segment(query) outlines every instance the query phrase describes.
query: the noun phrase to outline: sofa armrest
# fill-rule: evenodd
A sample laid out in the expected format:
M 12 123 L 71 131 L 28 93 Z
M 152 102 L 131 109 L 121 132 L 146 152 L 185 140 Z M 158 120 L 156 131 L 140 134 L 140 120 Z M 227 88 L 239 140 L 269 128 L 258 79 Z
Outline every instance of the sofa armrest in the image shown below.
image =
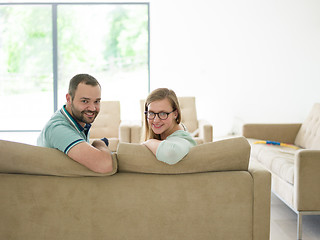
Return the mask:
M 287 143 L 294 144 L 297 134 L 302 124 L 300 123 L 296 123 L 298 124 L 245 124 L 243 127 L 243 133 L 242 131 L 243 136 L 247 138 L 251 138 L 265 140 L 275 141 Z
M 296 155 L 294 166 L 294 199 L 296 200 L 294 204 L 295 209 L 302 211 L 320 211 L 320 157 L 320 150 L 308 150 L 304 149 L 299 151 Z
M 270 172 L 264 169 L 260 166 L 256 164 L 251 162 L 248 170 L 251 174 L 253 178 L 254 186 L 254 208 L 253 225 L 254 223 L 253 230 L 253 240 L 269 240 L 270 224 L 270 213 L 271 191 L 271 176 Z
M 208 121 L 204 120 L 198 120 L 199 134 L 199 138 L 203 139 L 203 143 L 212 142 L 213 138 L 213 128 L 211 124 Z
M 130 142 L 131 134 L 131 128 L 130 124 L 125 122 L 121 122 L 119 128 L 119 142 L 125 142 L 129 143 Z

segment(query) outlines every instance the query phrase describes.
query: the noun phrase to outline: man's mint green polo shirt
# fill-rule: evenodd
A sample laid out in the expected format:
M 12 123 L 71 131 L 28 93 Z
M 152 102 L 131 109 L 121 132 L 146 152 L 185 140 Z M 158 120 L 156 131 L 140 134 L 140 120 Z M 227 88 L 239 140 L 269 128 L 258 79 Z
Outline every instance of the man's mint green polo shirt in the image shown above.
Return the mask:
M 40 146 L 58 149 L 66 154 L 67 154 L 70 149 L 74 146 L 81 142 L 89 142 L 89 130 L 91 126 L 90 124 L 86 124 L 85 128 L 78 124 L 76 121 L 63 106 L 60 110 L 56 111 L 49 121 L 47 123 L 41 132 L 37 140 L 37 145 Z

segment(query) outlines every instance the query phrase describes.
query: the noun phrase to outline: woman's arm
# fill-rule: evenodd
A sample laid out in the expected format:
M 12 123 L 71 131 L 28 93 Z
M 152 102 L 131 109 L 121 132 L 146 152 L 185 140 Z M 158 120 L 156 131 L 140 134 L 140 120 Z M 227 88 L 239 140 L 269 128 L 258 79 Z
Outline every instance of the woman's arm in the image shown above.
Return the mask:
M 181 159 L 187 155 L 191 147 L 192 147 L 188 141 L 182 138 L 176 137 L 165 140 L 165 141 L 162 142 L 160 146 L 159 145 L 156 154 L 156 156 L 158 160 L 166 163 L 171 165 L 174 164 L 178 163 Z
M 191 147 L 191 144 L 186 140 L 182 138 L 176 137 L 168 139 L 162 141 L 154 139 L 150 139 L 143 143 L 145 145 L 151 150 L 158 160 L 166 163 L 171 165 L 175 164 L 181 160 L 189 151 Z
M 150 139 L 142 143 L 143 144 L 147 147 L 152 151 L 155 156 L 157 151 L 159 144 L 160 146 L 161 141 L 156 139 Z

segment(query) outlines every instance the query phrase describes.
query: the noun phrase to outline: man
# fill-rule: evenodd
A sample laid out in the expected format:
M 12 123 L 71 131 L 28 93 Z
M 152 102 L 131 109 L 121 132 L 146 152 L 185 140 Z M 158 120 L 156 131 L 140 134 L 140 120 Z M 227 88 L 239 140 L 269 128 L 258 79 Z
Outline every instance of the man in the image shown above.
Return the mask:
M 68 155 L 73 160 L 85 166 L 94 172 L 105 173 L 112 171 L 112 161 L 111 152 L 107 146 L 108 144 L 107 139 L 95 140 L 90 146 L 89 141 L 89 130 L 93 121 L 94 121 L 100 110 L 101 91 L 101 87 L 98 81 L 93 77 L 87 74 L 78 74 L 71 79 L 69 85 L 69 90 L 66 96 L 67 103 L 59 110 L 54 114 L 45 126 L 37 140 L 37 145 L 52 148 L 56 148 Z

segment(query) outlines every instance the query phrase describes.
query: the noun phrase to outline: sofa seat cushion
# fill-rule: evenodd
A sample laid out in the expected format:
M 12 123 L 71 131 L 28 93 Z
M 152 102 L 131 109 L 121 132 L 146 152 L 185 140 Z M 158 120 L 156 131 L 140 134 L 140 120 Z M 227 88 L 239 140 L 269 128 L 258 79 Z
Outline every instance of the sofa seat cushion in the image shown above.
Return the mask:
M 120 143 L 117 150 L 118 168 L 119 172 L 153 173 L 156 174 L 174 174 L 195 173 L 215 171 L 247 171 L 250 157 L 250 146 L 247 140 L 243 137 L 237 137 L 214 142 L 197 145 L 190 149 L 190 152 L 180 161 L 177 164 L 171 165 L 158 161 L 154 155 L 145 145 L 129 143 Z
M 261 164 L 268 170 L 272 173 L 275 174 L 282 179 L 291 184 L 294 184 L 294 161 L 296 152 L 300 150 L 287 147 L 275 145 L 259 144 L 255 144 L 256 141 L 260 141 L 257 139 L 248 139 L 251 146 L 251 158 L 257 161 Z

